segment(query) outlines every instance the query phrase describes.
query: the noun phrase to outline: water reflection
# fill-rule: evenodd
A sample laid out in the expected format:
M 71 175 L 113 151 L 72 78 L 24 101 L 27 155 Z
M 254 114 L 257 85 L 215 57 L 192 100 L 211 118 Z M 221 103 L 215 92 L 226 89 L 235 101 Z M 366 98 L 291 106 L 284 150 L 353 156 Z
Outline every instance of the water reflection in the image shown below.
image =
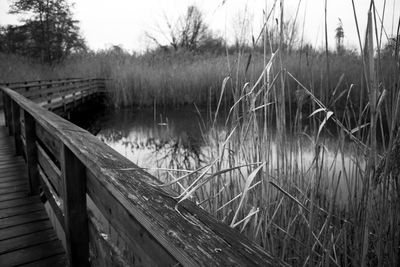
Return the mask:
M 100 130 L 97 135 L 101 140 L 141 167 L 166 167 L 166 165 L 173 165 L 171 161 L 180 167 L 190 167 L 194 164 L 199 164 L 201 160 L 201 148 L 203 140 L 199 124 L 199 116 L 194 112 L 192 108 L 180 108 L 182 109 L 170 110 L 163 112 L 155 112 L 151 109 L 141 109 L 137 111 L 130 109 L 116 110 L 104 116 L 98 123 Z
M 215 131 L 211 134 L 204 124 L 200 128 L 201 118 L 192 106 L 178 109 L 153 112 L 155 110 L 143 108 L 139 110 L 127 109 L 115 110 L 104 114 L 91 121 L 89 128 L 98 131 L 97 135 L 99 139 L 141 167 L 148 168 L 148 171 L 162 179 L 169 174 L 157 170 L 161 168 L 193 170 L 214 160 L 220 152 L 218 146 L 223 142 L 227 135 L 222 122 L 216 124 Z M 288 137 L 284 152 L 286 169 L 282 177 L 291 177 L 282 182 L 306 186 L 322 176 L 325 180 L 318 183 L 323 191 L 335 188 L 339 176 L 341 176 L 338 191 L 338 199 L 346 199 L 354 188 L 359 188 L 357 184 L 360 177 L 360 173 L 364 168 L 364 162 L 359 160 L 355 153 L 359 153 L 355 144 L 339 144 L 336 138 L 327 138 L 317 153 L 311 140 L 302 135 Z M 227 153 L 234 153 L 245 150 L 244 154 L 233 155 L 228 159 L 219 163 L 222 169 L 231 167 L 232 162 L 237 165 L 256 162 L 247 156 L 257 152 L 253 151 L 252 140 L 239 140 L 233 142 L 237 147 Z M 274 133 L 269 133 L 272 137 L 268 144 L 263 145 L 266 154 L 268 174 L 271 178 L 277 175 L 280 158 L 277 145 L 274 141 Z M 247 171 L 242 169 L 231 176 L 236 177 L 245 177 Z

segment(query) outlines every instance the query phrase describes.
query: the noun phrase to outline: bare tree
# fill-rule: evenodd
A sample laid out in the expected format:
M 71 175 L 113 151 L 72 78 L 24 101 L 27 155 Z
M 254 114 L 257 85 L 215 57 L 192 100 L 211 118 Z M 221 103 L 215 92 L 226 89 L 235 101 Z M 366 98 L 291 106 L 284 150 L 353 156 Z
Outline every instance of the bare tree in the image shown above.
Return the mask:
M 203 16 L 199 9 L 195 6 L 189 6 L 186 15 L 181 23 L 180 38 L 180 46 L 188 49 L 192 50 L 196 49 L 200 42 L 204 40 L 206 36 L 207 31 L 207 27 L 204 21 Z
M 210 32 L 204 20 L 203 14 L 197 6 L 191 5 L 187 9 L 185 14 L 179 17 L 177 21 L 173 24 L 165 15 L 164 20 L 167 30 L 162 30 L 160 26 L 159 28 L 161 35 L 165 37 L 174 50 L 177 50 L 181 48 L 189 50 L 195 50 L 210 38 Z M 156 37 L 154 35 L 147 32 L 146 36 L 156 44 L 161 47 L 162 42 Z
M 244 11 L 239 11 L 233 18 L 232 24 L 233 28 L 234 40 L 236 48 L 239 48 L 245 46 L 250 39 L 251 36 L 250 29 L 251 22 L 250 19 L 252 17 L 250 13 L 249 15 L 247 4 L 243 10 Z

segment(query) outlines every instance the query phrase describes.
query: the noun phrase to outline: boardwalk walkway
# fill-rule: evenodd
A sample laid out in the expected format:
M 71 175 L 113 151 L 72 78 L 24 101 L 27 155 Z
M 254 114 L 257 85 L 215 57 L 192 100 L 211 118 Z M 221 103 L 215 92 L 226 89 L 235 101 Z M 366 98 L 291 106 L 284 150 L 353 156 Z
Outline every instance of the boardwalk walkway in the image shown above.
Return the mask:
M 67 265 L 67 260 L 64 249 L 54 230 L 41 201 L 39 196 L 29 196 L 25 162 L 21 156 L 15 156 L 13 138 L 8 136 L 8 132 L 4 122 L 3 110 L 0 110 L 0 266 L 63 266 Z

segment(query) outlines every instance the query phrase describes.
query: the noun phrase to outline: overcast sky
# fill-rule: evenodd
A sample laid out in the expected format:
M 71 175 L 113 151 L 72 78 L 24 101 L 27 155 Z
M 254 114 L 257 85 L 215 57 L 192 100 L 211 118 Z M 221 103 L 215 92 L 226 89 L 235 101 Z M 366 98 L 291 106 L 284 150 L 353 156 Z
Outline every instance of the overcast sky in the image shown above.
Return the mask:
M 169 20 L 172 24 L 183 13 L 189 5 L 194 4 L 204 13 L 205 19 L 211 30 L 225 37 L 229 40 L 233 40 L 234 33 L 238 30 L 239 18 L 247 17 L 251 22 L 251 27 L 247 30 L 248 36 L 258 35 L 262 24 L 263 9 L 265 8 L 265 0 L 226 0 L 224 4 L 222 0 L 77 0 L 68 0 L 75 3 L 73 11 L 75 18 L 80 20 L 81 32 L 85 38 L 89 47 L 96 50 L 106 48 L 112 45 L 121 45 L 129 51 L 142 51 L 153 44 L 145 35 L 146 32 L 156 37 L 162 42 L 168 41 L 162 35 L 165 30 L 165 21 Z M 301 0 L 297 21 L 300 36 L 302 34 L 304 22 L 304 36 L 305 40 L 315 46 L 320 47 L 324 40 L 324 0 Z M 330 46 L 334 47 L 334 37 L 339 17 L 342 21 L 345 35 L 344 44 L 349 47 L 358 48 L 358 42 L 351 0 L 328 0 L 328 33 Z M 386 0 L 386 9 L 384 21 L 384 28 L 389 36 L 396 32 L 400 14 L 400 0 Z M 354 0 L 360 27 L 361 35 L 364 36 L 370 0 Z M 11 0 L 0 0 L 0 25 L 18 23 L 18 16 L 7 14 Z M 295 17 L 299 0 L 285 0 L 285 15 L 286 19 Z M 385 0 L 375 0 L 381 18 Z M 272 7 L 274 0 L 267 0 L 268 10 Z M 273 17 L 278 19 L 278 13 Z M 277 9 L 279 13 L 279 4 Z

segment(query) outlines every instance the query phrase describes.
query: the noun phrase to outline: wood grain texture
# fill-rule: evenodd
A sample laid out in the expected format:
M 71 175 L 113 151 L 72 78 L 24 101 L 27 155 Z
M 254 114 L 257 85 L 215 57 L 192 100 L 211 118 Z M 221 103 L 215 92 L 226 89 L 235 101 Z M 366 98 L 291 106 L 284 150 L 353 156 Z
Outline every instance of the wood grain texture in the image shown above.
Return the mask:
M 38 162 L 44 173 L 51 183 L 51 184 L 54 188 L 58 196 L 62 197 L 62 189 L 61 170 L 55 165 L 51 159 L 43 149 L 40 145 L 41 144 L 36 143 L 37 151 Z
M 60 240 L 54 240 L 49 242 L 48 242 L 28 247 L 9 252 L 8 253 L 0 254 L 0 266 L 15 266 L 25 264 L 44 259 L 51 256 L 60 255 L 64 253 Z
M 62 147 L 61 157 L 63 186 L 64 214 L 64 227 L 67 243 L 67 249 L 69 260 L 72 266 L 89 266 L 89 245 L 87 212 L 86 199 L 86 183 L 85 166 L 76 158 L 75 154 L 71 152 L 69 148 L 64 145 Z
M 35 131 L 37 139 L 40 140 L 40 143 L 43 144 L 43 149 L 46 149 L 49 153 L 50 151 L 49 156 L 54 158 L 56 160 L 57 164 L 58 165 L 59 165 L 61 154 L 61 149 L 62 145 L 61 141 L 54 136 L 51 132 L 47 130 L 39 124 L 35 124 Z
M 57 240 L 57 236 L 53 230 L 54 229 L 45 229 L 47 230 L 37 231 L 29 234 L 23 235 L 17 237 L 11 238 L 5 240 L 0 243 L 0 255 L 6 253 L 21 249 L 32 246 L 44 243 L 55 240 Z
M 35 127 L 36 123 L 33 117 L 28 112 L 24 111 L 25 132 L 25 136 L 26 148 L 25 147 L 26 155 L 26 161 L 27 165 L 30 193 L 33 195 L 39 193 L 39 181 L 37 165 L 38 161 L 37 153 L 36 138 L 36 134 Z
M 22 144 L 20 136 L 21 134 L 20 115 L 20 108 L 18 104 L 13 101 L 11 101 L 12 117 L 13 132 L 14 136 L 15 151 L 16 155 L 21 155 L 22 153 Z
M 65 228 L 65 220 L 63 210 L 63 202 L 57 195 L 53 187 L 49 182 L 46 176 L 43 172 L 41 168 L 39 166 L 39 174 L 42 191 L 50 205 L 52 210 L 63 229 Z
M 9 227 L 2 229 L 0 229 L 0 241 L 8 240 L 8 239 L 17 237 L 22 236 L 33 233 L 38 232 L 49 229 L 52 229 L 52 225 L 51 225 L 50 221 L 45 219 L 46 220 L 41 220 L 37 221 L 29 222 L 19 225 Z

